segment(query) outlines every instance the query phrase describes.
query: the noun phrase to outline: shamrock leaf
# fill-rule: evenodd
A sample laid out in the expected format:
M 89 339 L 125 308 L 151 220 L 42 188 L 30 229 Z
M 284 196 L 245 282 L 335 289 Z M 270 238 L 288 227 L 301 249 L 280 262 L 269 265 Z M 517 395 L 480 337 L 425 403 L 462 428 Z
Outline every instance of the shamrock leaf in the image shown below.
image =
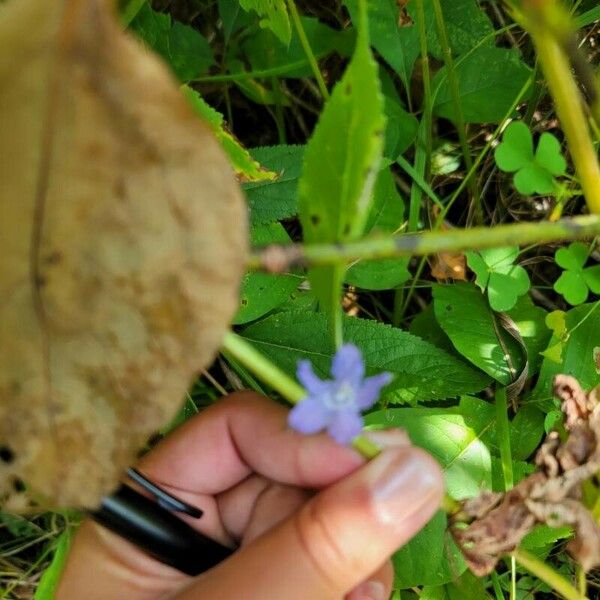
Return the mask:
M 526 293 L 530 287 L 529 277 L 524 268 L 513 264 L 519 253 L 518 247 L 505 247 L 466 253 L 468 265 L 476 275 L 476 283 L 483 292 L 487 288 L 490 305 L 496 312 L 507 311 L 514 307 L 518 298 Z
M 560 144 L 556 137 L 546 132 L 541 135 L 535 154 L 534 151 L 532 135 L 527 126 L 522 122 L 512 122 L 505 130 L 502 141 L 495 150 L 495 161 L 500 170 L 507 172 L 514 172 L 514 184 L 517 190 L 523 195 L 544 194 L 550 194 L 554 192 L 557 184 L 554 177 L 564 175 L 566 168 L 566 162 L 561 153 Z
M 555 255 L 555 262 L 565 270 L 554 284 L 555 291 L 561 294 L 570 305 L 579 305 L 586 301 L 590 290 L 594 293 L 600 293 L 600 265 L 584 268 L 589 256 L 588 246 L 580 242 L 575 242 L 566 247 L 560 248 Z

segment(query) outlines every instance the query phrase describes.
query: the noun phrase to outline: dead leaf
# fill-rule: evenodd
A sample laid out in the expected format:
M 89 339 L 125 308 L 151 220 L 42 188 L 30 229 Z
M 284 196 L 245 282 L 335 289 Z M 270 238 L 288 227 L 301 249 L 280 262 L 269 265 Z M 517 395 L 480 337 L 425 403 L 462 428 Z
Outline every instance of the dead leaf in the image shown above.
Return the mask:
M 471 570 L 480 577 L 491 573 L 502 555 L 513 551 L 524 537 L 535 525 L 543 523 L 552 527 L 569 526 L 574 529 L 574 537 L 567 549 L 586 571 L 600 565 L 600 527 L 586 507 L 581 502 L 583 482 L 595 476 L 600 470 L 600 407 L 594 390 L 586 394 L 576 379 L 566 375 L 557 375 L 554 384 L 555 394 L 561 399 L 569 437 L 563 443 L 556 432 L 550 434 L 536 455 L 536 464 L 540 470 L 524 479 L 511 490 L 502 496 L 485 491 L 477 498 L 466 501 L 457 515 L 451 531 Z
M 429 260 L 431 271 L 431 275 L 439 282 L 445 282 L 450 280 L 457 281 L 466 281 L 466 259 L 464 253 L 448 252 L 442 252 L 431 256 Z M 454 228 L 447 221 L 443 221 L 440 226 L 441 231 L 447 231 Z M 434 206 L 431 212 L 433 220 L 439 217 L 440 211 L 438 207 Z
M 95 506 L 103 494 L 110 490 L 149 434 L 173 417 L 194 374 L 211 361 L 237 305 L 237 292 L 246 256 L 246 210 L 235 180 L 217 143 L 187 105 L 164 66 L 119 29 L 110 0 L 10 0 L 0 7 L 0 182 L 0 250 L 2 258 L 0 292 L 0 497 L 10 498 L 24 481 L 32 490 L 59 505 Z

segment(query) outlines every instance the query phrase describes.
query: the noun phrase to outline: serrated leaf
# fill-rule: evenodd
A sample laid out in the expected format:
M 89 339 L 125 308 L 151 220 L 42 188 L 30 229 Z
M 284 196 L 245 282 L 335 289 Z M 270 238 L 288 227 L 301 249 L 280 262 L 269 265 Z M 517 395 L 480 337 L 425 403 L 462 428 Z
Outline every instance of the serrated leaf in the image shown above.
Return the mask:
M 239 325 L 258 319 L 283 303 L 297 288 L 302 279 L 293 275 L 276 275 L 265 273 L 248 273 L 243 277 L 240 293 L 240 306 L 232 323 Z M 278 222 L 255 227 L 251 231 L 251 243 L 255 246 L 264 246 L 275 243 L 280 244 L 290 243 L 290 239 L 282 226 Z
M 454 397 L 483 389 L 489 382 L 489 378 L 459 359 L 404 331 L 381 323 L 349 317 L 344 317 L 345 340 L 356 344 L 363 352 L 368 371 L 374 373 L 386 370 L 395 374 L 394 382 L 387 387 L 383 402 L 412 402 Z M 310 312 L 288 312 L 271 316 L 244 329 L 243 335 L 288 374 L 295 376 L 297 360 L 307 357 L 314 362 L 316 371 L 326 378 L 334 351 L 334 344 L 327 332 L 327 322 L 324 315 Z
M 275 179 L 271 181 L 244 184 L 244 190 L 250 206 L 250 217 L 252 225 L 261 225 L 289 218 L 295 216 L 298 211 L 298 184 L 301 173 L 305 146 L 293 145 L 281 145 L 250 149 L 251 155 L 266 168 L 276 173 Z
M 254 10 L 261 18 L 260 23 L 261 27 L 269 28 L 279 39 L 286 46 L 290 43 L 292 31 L 290 20 L 285 0 L 239 0 L 240 5 L 244 10 L 249 11 Z
M 363 23 L 352 60 L 340 82 L 336 86 L 321 115 L 316 128 L 306 147 L 303 171 L 299 186 L 299 214 L 303 229 L 305 242 L 339 242 L 355 238 L 363 233 L 372 203 L 372 192 L 382 154 L 385 119 L 376 63 L 370 51 L 367 24 Z M 316 267 L 309 270 L 309 278 L 323 309 L 331 316 L 330 325 L 336 338 L 340 343 L 340 293 L 345 267 L 341 265 Z
M 226 128 L 223 115 L 210 106 L 200 95 L 197 91 L 187 86 L 183 86 L 181 90 L 195 111 L 211 128 L 214 134 L 227 154 L 231 164 L 239 179 L 246 181 L 270 181 L 276 178 L 277 174 L 262 167 L 257 161 L 253 159 L 248 150 L 242 146 Z
M 498 123 L 504 118 L 530 76 L 531 71 L 521 60 L 518 51 L 492 47 L 483 47 L 455 62 L 459 84 L 459 94 L 464 120 L 468 123 Z M 455 121 L 454 102 L 444 66 L 436 75 L 431 83 L 434 94 L 434 114 Z
M 165 59 L 180 81 L 186 83 L 205 72 L 214 63 L 214 59 L 211 48 L 208 42 L 198 31 L 177 21 L 172 21 L 170 15 L 156 12 L 146 3 L 139 10 L 130 25 L 130 29 L 139 35 L 144 42 Z
M 283 47 L 273 32 L 267 28 L 255 32 L 244 39 L 240 44 L 240 48 L 250 65 L 251 71 L 258 71 L 270 69 L 278 69 L 278 78 L 292 78 L 310 77 L 313 73 L 300 39 L 297 34 L 292 35 L 289 45 Z M 337 31 L 313 17 L 301 16 L 300 21 L 307 40 L 316 59 L 323 58 L 335 50 L 343 56 L 350 55 L 354 46 L 355 36 L 354 30 Z
M 368 19 L 372 45 L 389 65 L 396 71 L 405 87 L 409 90 L 411 77 L 415 62 L 420 52 L 416 27 L 399 27 L 399 7 L 396 0 L 379 0 L 375 2 L 370 2 L 368 8 Z M 359 23 L 359 0 L 344 0 L 354 24 Z
M 447 35 L 452 54 L 458 56 L 473 50 L 476 46 L 483 47 L 494 45 L 494 28 L 492 22 L 475 0 L 441 0 L 440 3 Z M 443 60 L 443 52 L 439 39 L 435 18 L 435 14 L 432 2 L 425 1 L 424 6 L 428 51 L 439 60 Z M 417 19 L 416 0 L 411 0 L 406 7 L 416 24 Z

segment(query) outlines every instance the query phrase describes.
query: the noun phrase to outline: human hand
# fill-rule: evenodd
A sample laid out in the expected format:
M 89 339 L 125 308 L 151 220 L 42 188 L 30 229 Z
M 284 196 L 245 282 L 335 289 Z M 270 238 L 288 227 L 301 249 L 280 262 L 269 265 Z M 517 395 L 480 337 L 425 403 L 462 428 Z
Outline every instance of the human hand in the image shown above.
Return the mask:
M 338 445 L 325 435 L 303 436 L 286 428 L 287 409 L 254 393 L 244 392 L 231 395 L 181 426 L 142 459 L 138 467 L 142 473 L 170 492 L 205 511 L 200 520 L 188 519 L 191 526 L 225 545 L 241 544 L 239 550 L 212 570 L 194 578 L 158 562 L 128 542 L 88 519 L 77 533 L 55 599 L 60 600 L 191 600 L 195 599 L 300 600 L 385 600 L 390 596 L 393 574 L 389 556 L 423 527 L 439 506 L 444 492 L 440 467 L 425 452 L 410 445 L 407 436 L 399 430 L 371 433 L 372 439 L 387 449 L 365 465 L 365 460 L 352 450 Z

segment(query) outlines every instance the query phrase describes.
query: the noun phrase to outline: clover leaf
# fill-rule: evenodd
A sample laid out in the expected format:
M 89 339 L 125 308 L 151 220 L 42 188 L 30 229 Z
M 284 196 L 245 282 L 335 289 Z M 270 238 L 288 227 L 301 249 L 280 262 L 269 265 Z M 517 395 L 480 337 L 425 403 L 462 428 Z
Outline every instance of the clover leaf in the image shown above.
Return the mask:
M 579 305 L 586 301 L 590 290 L 594 293 L 600 294 L 600 265 L 585 268 L 589 255 L 588 247 L 580 242 L 575 242 L 566 247 L 560 248 L 555 255 L 555 262 L 565 270 L 554 284 L 555 291 L 562 295 L 570 305 Z
M 564 175 L 566 170 L 566 162 L 561 153 L 560 144 L 556 137 L 549 133 L 545 132 L 540 137 L 536 151 L 534 152 L 533 138 L 527 126 L 523 122 L 517 121 L 510 124 L 505 130 L 502 141 L 495 150 L 495 161 L 500 170 L 507 172 L 514 172 L 514 184 L 517 190 L 523 195 L 544 194 L 551 194 L 555 191 L 557 183 L 553 177 Z
M 505 247 L 466 253 L 468 265 L 476 275 L 476 283 L 484 292 L 487 287 L 490 306 L 497 312 L 506 311 L 514 307 L 519 297 L 527 293 L 530 287 L 529 277 L 525 269 L 518 265 L 513 264 L 519 253 L 519 247 Z

